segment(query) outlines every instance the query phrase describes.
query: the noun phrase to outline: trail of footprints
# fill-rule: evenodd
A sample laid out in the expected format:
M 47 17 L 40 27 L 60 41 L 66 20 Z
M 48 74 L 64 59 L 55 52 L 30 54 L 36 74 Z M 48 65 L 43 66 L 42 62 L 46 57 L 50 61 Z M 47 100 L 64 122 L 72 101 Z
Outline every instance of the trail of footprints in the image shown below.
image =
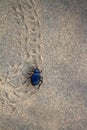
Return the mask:
M 40 29 L 40 25 L 37 10 L 36 12 L 35 6 L 37 3 L 35 1 L 31 0 L 27 1 L 23 2 L 25 3 L 17 2 L 19 3 L 15 6 L 12 6 L 12 14 L 14 17 L 15 23 L 18 27 L 19 29 L 17 34 L 18 36 L 18 43 L 21 49 L 20 55 L 23 60 L 25 64 L 26 61 L 27 63 L 32 62 L 32 64 L 36 63 L 38 65 L 42 63 L 41 58 L 40 52 L 41 50 L 41 42 Z M 26 97 L 32 95 L 34 91 L 31 89 L 30 91 L 29 87 L 24 86 L 20 85 L 16 90 L 16 86 L 15 88 L 13 84 L 12 93 L 12 95 L 10 95 L 8 89 L 7 92 L 4 92 L 5 101 L 3 98 L 2 101 L 2 107 L 4 103 L 11 108 L 11 111 L 14 111 L 15 109 L 15 105 L 16 101 L 24 100 L 25 98 Z M 20 72 L 20 68 L 23 68 L 23 63 L 21 63 L 17 69 L 17 70 L 16 74 L 17 72 L 19 79 L 21 74 Z M 3 96 L 3 92 L 2 90 L 2 94 Z M 13 100 L 16 99 L 15 101 Z
M 13 9 L 15 16 L 16 23 L 20 26 L 19 39 L 19 43 L 22 49 L 23 49 L 22 53 L 23 51 L 22 57 L 30 60 L 30 56 L 34 61 L 36 59 L 38 55 L 40 55 L 40 53 L 39 53 L 41 44 L 40 41 L 41 43 L 40 36 L 40 27 L 38 17 L 38 15 L 36 11 L 34 6 L 36 6 L 33 3 L 33 1 L 28 2 L 30 3 L 25 3 L 23 4 L 22 2 L 22 6 L 19 2 L 18 7 L 13 7 Z M 36 54 L 36 58 L 35 56 Z

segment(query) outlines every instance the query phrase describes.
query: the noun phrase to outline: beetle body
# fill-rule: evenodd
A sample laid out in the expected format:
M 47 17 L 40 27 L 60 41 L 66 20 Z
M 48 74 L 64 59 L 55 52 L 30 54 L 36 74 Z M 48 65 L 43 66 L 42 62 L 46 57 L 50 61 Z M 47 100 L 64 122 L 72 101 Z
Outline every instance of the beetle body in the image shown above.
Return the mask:
M 33 75 L 32 73 L 31 80 L 31 84 L 34 85 L 34 86 L 39 84 L 40 80 L 40 74 L 38 73 L 34 73 Z
M 34 86 L 38 85 L 38 87 L 34 87 L 34 88 L 38 88 L 38 90 L 43 81 L 43 77 L 41 75 L 42 70 L 41 72 L 38 68 L 33 68 L 35 69 L 31 72 L 33 73 L 26 73 L 30 75 L 29 76 L 25 82 L 23 83 L 25 83 L 30 79 L 32 85 Z
M 39 85 L 39 86 L 38 89 L 43 81 L 41 75 L 40 76 L 41 71 L 37 68 L 35 70 L 34 68 L 33 74 L 31 76 L 31 84 L 34 86 Z

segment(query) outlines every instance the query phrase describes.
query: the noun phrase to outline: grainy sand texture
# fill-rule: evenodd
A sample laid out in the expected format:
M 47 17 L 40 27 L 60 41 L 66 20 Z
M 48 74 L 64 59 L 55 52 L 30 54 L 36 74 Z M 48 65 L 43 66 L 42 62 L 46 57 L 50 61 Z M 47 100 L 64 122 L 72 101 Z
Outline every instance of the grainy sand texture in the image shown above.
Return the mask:
M 87 130 L 87 0 L 0 0 L 0 130 Z M 33 68 L 37 67 L 42 70 L 43 80 L 43 84 L 41 84 L 40 89 L 36 89 L 31 85 L 30 81 L 25 82 L 28 77 L 28 73 L 31 73 Z

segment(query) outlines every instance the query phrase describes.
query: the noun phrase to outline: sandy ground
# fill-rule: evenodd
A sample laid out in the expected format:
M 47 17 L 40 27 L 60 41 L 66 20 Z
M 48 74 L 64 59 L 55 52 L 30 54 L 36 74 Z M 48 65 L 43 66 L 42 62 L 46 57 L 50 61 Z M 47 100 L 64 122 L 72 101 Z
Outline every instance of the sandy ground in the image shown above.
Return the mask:
M 87 130 L 87 0 L 72 0 L 74 1 L 66 0 L 4 0 L 0 0 L 0 130 Z M 43 79 L 43 83 L 38 91 L 36 88 L 35 90 L 29 81 L 24 84 L 24 82 L 28 76 L 27 72 L 31 72 L 33 67 L 38 66 L 42 71 Z

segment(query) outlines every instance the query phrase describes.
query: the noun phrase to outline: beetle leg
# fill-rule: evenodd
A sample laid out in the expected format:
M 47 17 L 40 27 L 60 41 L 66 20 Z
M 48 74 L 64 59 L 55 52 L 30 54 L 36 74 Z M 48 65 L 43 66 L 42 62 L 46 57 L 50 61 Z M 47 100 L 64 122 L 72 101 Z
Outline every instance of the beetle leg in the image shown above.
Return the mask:
M 39 89 L 41 84 L 43 83 L 41 81 L 38 86 L 38 90 Z
M 42 73 L 42 70 L 40 70 L 40 73 Z
M 40 71 L 41 74 L 44 69 L 43 67 Z
M 32 71 L 33 73 L 36 67 L 34 66 L 32 66 Z
M 39 82 L 38 89 L 39 89 L 41 84 L 44 82 L 42 81 L 44 80 L 40 79 L 40 84 Z
M 33 73 L 31 72 L 32 73 L 27 73 L 27 75 L 31 75 Z
M 41 83 L 43 83 L 43 79 L 44 78 L 40 79 Z
M 43 82 L 43 77 L 41 75 L 40 80 L 41 81 Z
M 22 83 L 24 84 L 32 77 L 30 76 Z

